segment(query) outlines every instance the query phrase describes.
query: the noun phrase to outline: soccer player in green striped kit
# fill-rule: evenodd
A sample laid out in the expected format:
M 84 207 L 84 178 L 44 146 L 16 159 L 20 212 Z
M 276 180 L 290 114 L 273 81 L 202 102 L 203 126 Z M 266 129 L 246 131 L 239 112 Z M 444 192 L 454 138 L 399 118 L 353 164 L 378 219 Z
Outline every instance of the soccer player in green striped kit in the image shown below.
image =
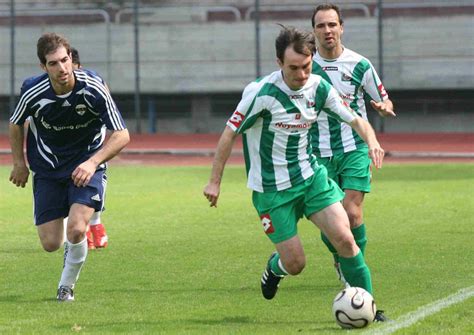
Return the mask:
M 312 72 L 326 79 L 338 92 L 341 97 L 360 117 L 367 120 L 365 101 L 369 99 L 373 108 L 382 116 L 395 116 L 393 104 L 383 86 L 373 66 L 368 59 L 342 45 L 343 23 L 338 6 L 333 4 L 323 4 L 315 8 L 312 17 L 312 24 L 318 44 L 317 50 L 313 58 Z M 367 154 L 368 149 L 366 144 L 360 136 L 352 131 L 350 127 L 322 114 L 318 121 L 317 126 L 310 129 L 313 151 L 319 162 L 327 168 L 329 177 L 336 181 L 345 193 L 343 205 L 348 215 L 352 233 L 359 248 L 364 254 L 367 241 L 365 225 L 363 221 L 363 202 L 365 193 L 370 192 L 371 173 L 370 169 L 371 161 Z M 339 267 L 339 257 L 336 249 L 323 233 L 322 238 L 329 250 L 333 253 L 336 270 L 341 281 L 345 282 L 344 276 Z
M 263 229 L 277 250 L 271 255 L 261 279 L 262 295 L 269 300 L 275 296 L 280 280 L 286 276 L 299 274 L 305 266 L 305 255 L 297 230 L 297 223 L 304 215 L 327 236 L 338 252 L 342 271 L 349 284 L 372 291 L 371 274 L 350 230 L 348 217 L 341 203 L 345 193 L 327 175 L 326 168 L 318 164 L 312 152 L 308 131 L 322 114 L 328 114 L 341 122 L 349 124 L 367 143 L 369 155 L 377 168 L 381 168 L 384 154 L 369 123 L 359 116 L 345 104 L 336 91 L 327 81 L 312 73 L 312 57 L 315 50 L 314 33 L 283 27 L 275 42 L 277 60 L 280 70 L 251 83 L 245 88 L 241 101 L 228 121 L 218 143 L 210 178 L 203 192 L 213 208 L 217 205 L 224 168 L 238 134 L 242 134 L 248 181 L 247 186 L 253 190 L 252 200 L 260 218 Z

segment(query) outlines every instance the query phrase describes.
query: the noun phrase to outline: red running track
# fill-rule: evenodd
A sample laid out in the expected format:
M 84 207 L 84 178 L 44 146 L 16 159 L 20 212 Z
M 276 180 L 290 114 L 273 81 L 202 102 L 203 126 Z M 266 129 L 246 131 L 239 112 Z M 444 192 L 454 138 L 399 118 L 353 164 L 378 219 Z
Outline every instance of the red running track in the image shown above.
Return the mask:
M 211 164 L 214 151 L 220 135 L 216 134 L 146 134 L 142 135 L 132 134 L 130 143 L 120 156 L 114 159 L 114 164 L 152 164 L 175 165 L 202 165 Z M 378 137 L 381 144 L 387 153 L 386 162 L 411 162 L 415 161 L 430 162 L 450 162 L 454 161 L 463 162 L 474 162 L 474 133 L 435 133 L 413 134 L 399 134 L 379 134 Z M 8 137 L 0 134 L 0 164 L 11 164 L 11 156 L 8 152 L 9 148 Z M 230 158 L 228 164 L 239 164 L 243 163 L 241 137 L 239 137 L 234 146 L 234 153 Z

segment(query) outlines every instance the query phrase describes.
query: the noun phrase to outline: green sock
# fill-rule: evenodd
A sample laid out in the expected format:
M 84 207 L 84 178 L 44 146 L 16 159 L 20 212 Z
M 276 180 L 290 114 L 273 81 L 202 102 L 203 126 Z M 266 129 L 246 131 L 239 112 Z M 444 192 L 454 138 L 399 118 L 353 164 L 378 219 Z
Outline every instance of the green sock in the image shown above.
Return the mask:
M 365 262 L 362 252 L 359 252 L 355 257 L 345 258 L 340 256 L 339 259 L 340 264 L 342 273 L 343 273 L 344 277 L 351 286 L 364 288 L 367 291 L 372 294 L 372 284 L 370 271 L 368 267 Z
M 354 237 L 356 243 L 362 252 L 363 255 L 365 255 L 365 249 L 367 244 L 366 229 L 365 224 L 362 223 L 361 225 L 355 228 L 351 229 L 351 231 Z
M 333 255 L 335 263 L 338 263 L 339 261 L 339 257 L 336 250 L 327 237 L 321 232 L 321 238 L 324 243 L 328 249 Z
M 287 271 L 284 269 L 281 263 L 281 260 L 279 263 L 280 257 L 280 256 L 277 252 L 272 258 L 270 261 L 270 268 L 273 273 L 278 276 L 284 276 L 288 275 Z

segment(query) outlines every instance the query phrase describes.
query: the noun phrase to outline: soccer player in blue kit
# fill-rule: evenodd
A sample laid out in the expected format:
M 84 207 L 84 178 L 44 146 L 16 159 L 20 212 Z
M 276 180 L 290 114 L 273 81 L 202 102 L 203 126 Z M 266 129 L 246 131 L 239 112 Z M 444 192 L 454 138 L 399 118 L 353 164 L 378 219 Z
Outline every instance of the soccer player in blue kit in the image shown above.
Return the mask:
M 106 162 L 119 153 L 129 142 L 129 134 L 121 115 L 102 79 L 95 74 L 86 70 L 73 70 L 71 58 L 71 48 L 67 39 L 54 33 L 45 33 L 39 39 L 37 45 L 37 55 L 45 74 L 26 79 L 23 84 L 19 101 L 10 119 L 9 131 L 13 160 L 13 168 L 9 180 L 18 187 L 25 187 L 31 168 L 33 180 L 34 221 L 37 228 L 40 241 L 45 251 L 52 252 L 57 250 L 63 245 L 64 231 L 63 218 L 69 217 L 66 236 L 64 265 L 58 287 L 57 301 L 74 301 L 73 290 L 87 256 L 87 240 L 85 236 L 87 225 L 94 212 L 102 208 L 104 184 L 106 184 Z M 26 145 L 27 166 L 23 153 L 24 134 L 23 125 L 28 118 L 29 124 Z M 106 129 L 111 131 L 110 137 L 105 141 Z

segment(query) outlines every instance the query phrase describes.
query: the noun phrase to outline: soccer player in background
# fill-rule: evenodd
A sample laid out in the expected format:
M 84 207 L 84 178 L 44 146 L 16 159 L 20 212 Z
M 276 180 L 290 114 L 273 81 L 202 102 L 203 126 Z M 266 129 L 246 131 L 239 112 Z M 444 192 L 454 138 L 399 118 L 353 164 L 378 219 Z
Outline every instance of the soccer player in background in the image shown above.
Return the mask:
M 371 62 L 366 58 L 342 45 L 341 39 L 344 29 L 339 7 L 333 4 L 324 4 L 316 7 L 312 16 L 312 25 L 317 41 L 317 50 L 313 58 L 313 67 L 312 72 L 326 79 L 336 89 L 343 100 L 363 119 L 367 121 L 367 115 L 365 103 L 368 98 L 372 107 L 382 116 L 395 116 L 393 104 L 383 86 Z M 319 162 L 327 168 L 329 177 L 335 180 L 345 193 L 343 205 L 348 215 L 352 233 L 359 248 L 364 254 L 367 242 L 366 231 L 363 216 L 363 202 L 365 193 L 370 192 L 371 180 L 370 160 L 367 147 L 362 138 L 352 131 L 350 127 L 322 114 L 318 121 L 317 126 L 311 129 L 313 151 Z M 322 239 L 334 257 L 336 270 L 341 281 L 345 282 L 344 277 L 340 270 L 339 257 L 336 250 L 326 236 L 322 234 Z
M 319 76 L 311 74 L 313 54 L 315 50 L 315 39 L 313 33 L 284 27 L 275 41 L 277 60 L 280 69 L 248 85 L 237 108 L 228 121 L 218 143 L 210 178 L 203 192 L 212 207 L 217 205 L 224 168 L 238 134 L 243 134 L 244 152 L 248 181 L 247 186 L 253 190 L 252 199 L 265 233 L 273 243 L 276 249 L 269 259 L 261 279 L 262 294 L 267 299 L 272 299 L 276 294 L 280 280 L 289 275 L 298 275 L 305 266 L 305 256 L 302 244 L 297 233 L 297 222 L 304 215 L 324 233 L 334 245 L 340 256 L 341 269 L 350 284 L 372 292 L 371 273 L 350 231 L 348 217 L 341 204 L 344 195 L 336 183 L 327 177 L 326 168 L 318 165 L 312 151 L 308 132 L 320 114 L 329 114 L 341 122 L 349 124 L 368 144 L 370 156 L 378 169 L 382 166 L 384 151 L 380 146 L 370 124 L 345 105 L 334 88 Z
M 86 70 L 73 71 L 70 46 L 67 39 L 54 33 L 45 33 L 39 39 L 37 45 L 37 55 L 45 74 L 27 79 L 23 83 L 19 102 L 10 118 L 9 133 L 13 159 L 13 168 L 10 175 L 10 181 L 18 187 L 24 187 L 28 180 L 30 168 L 33 180 L 34 220 L 42 246 L 46 252 L 57 251 L 64 243 L 64 218 L 68 217 L 66 249 L 64 264 L 58 287 L 57 301 L 71 301 L 75 299 L 73 290 L 87 256 L 87 241 L 85 234 L 87 226 L 94 212 L 102 208 L 104 189 L 106 178 L 106 162 L 119 153 L 129 141 L 129 134 L 119 111 L 100 77 Z M 27 166 L 23 153 L 24 134 L 23 126 L 27 117 L 30 120 L 26 145 Z M 110 137 L 105 141 L 106 128 L 111 131 Z
M 104 248 L 108 245 L 108 236 L 106 232 L 105 227 L 101 221 L 101 215 L 103 208 L 99 211 L 95 211 L 89 223 L 86 233 L 88 247 L 89 249 Z M 71 46 L 71 55 L 73 67 L 73 71 L 81 68 L 80 56 L 78 50 Z M 105 195 L 105 188 L 104 193 Z

